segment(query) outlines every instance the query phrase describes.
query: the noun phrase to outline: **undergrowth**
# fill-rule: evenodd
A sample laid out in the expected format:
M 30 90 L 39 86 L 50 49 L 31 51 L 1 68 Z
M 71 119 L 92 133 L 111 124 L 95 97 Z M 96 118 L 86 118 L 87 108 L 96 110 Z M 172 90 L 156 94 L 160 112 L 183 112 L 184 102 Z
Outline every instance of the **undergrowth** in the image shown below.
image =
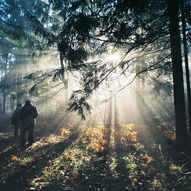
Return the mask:
M 0 176 L 0 188 L 9 190 L 13 189 L 15 185 L 20 185 L 21 190 L 39 190 L 50 191 L 73 190 L 77 191 L 84 190 L 105 190 L 109 191 L 126 190 L 191 190 L 191 175 L 189 170 L 187 164 L 181 165 L 166 156 L 164 152 L 163 146 L 159 145 L 157 150 L 148 149 L 144 144 L 140 142 L 138 136 L 142 130 L 134 124 L 122 124 L 118 123 L 115 127 L 104 126 L 84 127 L 76 127 L 72 125 L 68 125 L 68 127 L 61 130 L 61 135 L 57 135 L 53 134 L 49 136 L 44 136 L 32 145 L 24 150 L 21 150 L 11 137 L 1 137 L 1 142 L 7 142 L 3 147 L 0 154 L 1 173 Z

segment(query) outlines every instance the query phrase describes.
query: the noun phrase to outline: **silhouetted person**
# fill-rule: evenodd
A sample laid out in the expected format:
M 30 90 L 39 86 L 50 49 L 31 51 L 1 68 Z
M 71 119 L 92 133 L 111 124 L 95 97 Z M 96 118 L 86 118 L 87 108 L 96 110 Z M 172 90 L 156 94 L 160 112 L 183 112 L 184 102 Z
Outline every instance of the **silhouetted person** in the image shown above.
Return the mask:
M 21 119 L 20 112 L 21 114 L 22 105 L 19 103 L 16 108 L 14 112 L 13 113 L 11 120 L 11 123 L 14 127 L 14 136 L 17 137 L 18 135 L 18 131 L 21 126 Z
M 26 133 L 28 133 L 28 145 L 26 146 L 31 146 L 33 144 L 33 140 L 34 124 L 34 120 L 38 115 L 36 108 L 37 107 L 32 106 L 29 100 L 26 100 L 24 105 L 21 110 L 21 123 L 22 121 L 21 130 L 21 146 L 24 146 L 26 142 Z

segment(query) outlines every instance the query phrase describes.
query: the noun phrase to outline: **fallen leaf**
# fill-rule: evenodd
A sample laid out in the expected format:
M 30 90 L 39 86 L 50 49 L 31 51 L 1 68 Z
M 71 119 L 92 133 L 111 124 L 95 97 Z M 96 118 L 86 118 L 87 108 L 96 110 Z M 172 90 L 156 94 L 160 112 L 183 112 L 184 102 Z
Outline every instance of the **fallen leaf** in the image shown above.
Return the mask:
M 17 159 L 17 156 L 15 155 L 13 155 L 11 159 L 12 161 L 13 159 L 13 161 Z
M 152 157 L 148 157 L 147 160 L 147 164 L 148 164 L 152 161 L 154 161 L 154 158 Z
M 133 178 L 133 182 L 136 183 L 138 182 L 138 179 L 137 178 Z
M 146 159 L 147 159 L 147 164 L 148 164 L 152 161 L 154 161 L 154 158 L 153 157 L 149 157 L 147 154 L 143 157 Z

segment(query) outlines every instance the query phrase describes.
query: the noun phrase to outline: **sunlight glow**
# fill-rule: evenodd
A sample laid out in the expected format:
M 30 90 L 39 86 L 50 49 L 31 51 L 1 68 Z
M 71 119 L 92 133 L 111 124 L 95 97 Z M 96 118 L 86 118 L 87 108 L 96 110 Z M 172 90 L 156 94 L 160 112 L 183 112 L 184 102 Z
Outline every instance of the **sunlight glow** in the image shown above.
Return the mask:
M 121 56 L 119 52 L 113 52 L 115 53 L 110 53 L 106 58 L 107 61 L 112 63 L 116 63 L 120 61 Z
M 49 70 L 56 69 L 60 66 L 59 63 L 58 58 L 54 55 L 57 53 L 53 53 L 55 54 L 49 55 L 44 56 L 39 60 L 37 70 L 40 70 L 38 69 L 45 71 Z

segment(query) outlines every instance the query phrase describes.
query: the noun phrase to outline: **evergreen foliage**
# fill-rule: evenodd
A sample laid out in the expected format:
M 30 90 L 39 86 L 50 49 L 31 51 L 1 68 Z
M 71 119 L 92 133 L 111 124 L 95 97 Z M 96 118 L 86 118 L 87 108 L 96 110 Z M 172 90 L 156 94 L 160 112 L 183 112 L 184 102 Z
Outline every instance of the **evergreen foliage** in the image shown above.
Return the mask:
M 167 9 L 167 0 L 156 1 L 152 0 L 146 0 L 140 1 L 136 0 L 122 1 L 108 0 L 94 1 L 88 0 L 84 1 L 80 0 L 70 0 L 72 1 L 60 0 L 56 1 L 50 0 L 34 0 L 26 1 L 22 0 L 18 1 L 14 0 L 2 0 L 0 8 L 1 13 L 0 22 L 0 35 L 2 39 L 6 39 L 14 47 L 19 46 L 31 48 L 33 56 L 38 55 L 42 50 L 46 55 L 46 51 L 55 51 L 55 46 L 60 55 L 60 63 L 61 67 L 57 69 L 53 75 L 53 79 L 62 78 L 65 85 L 67 87 L 65 73 L 69 71 L 72 72 L 78 71 L 81 79 L 80 84 L 82 88 L 73 93 L 70 99 L 69 110 L 78 110 L 84 119 L 84 109 L 90 110 L 90 107 L 87 101 L 90 96 L 104 81 L 109 79 L 110 74 L 119 66 L 124 74 L 128 71 L 135 73 L 135 78 L 139 76 L 145 79 L 150 84 L 153 78 L 152 74 L 157 75 L 158 79 L 157 84 L 155 77 L 154 83 L 159 89 L 162 83 L 169 88 L 171 72 L 170 47 L 171 49 L 170 38 L 171 32 L 169 32 L 169 13 Z M 120 62 L 115 66 L 109 66 L 102 58 L 109 52 L 114 51 L 120 49 L 124 53 Z M 189 1 L 185 0 L 185 20 L 188 26 L 190 25 L 190 5 Z M 129 55 L 136 51 L 142 58 L 141 62 L 138 58 L 129 58 Z M 36 92 L 37 85 L 33 85 L 30 92 Z M 135 64 L 140 65 L 139 72 L 136 68 Z M 190 30 L 186 33 L 190 40 Z M 159 81 L 164 76 L 167 81 Z M 89 60 L 96 57 L 97 59 L 91 62 Z M 38 76 L 39 80 L 44 75 Z M 154 72 L 150 75 L 149 70 Z M 143 73 L 147 73 L 144 77 Z M 28 76 L 29 78 L 34 76 Z

